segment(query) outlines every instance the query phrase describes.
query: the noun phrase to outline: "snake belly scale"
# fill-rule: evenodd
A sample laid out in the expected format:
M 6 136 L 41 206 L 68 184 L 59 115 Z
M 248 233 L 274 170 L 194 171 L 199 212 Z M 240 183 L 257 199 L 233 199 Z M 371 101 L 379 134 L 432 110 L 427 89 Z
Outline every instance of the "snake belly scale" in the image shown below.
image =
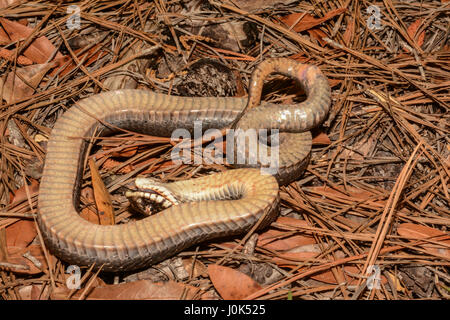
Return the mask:
M 311 128 L 319 125 L 328 114 L 330 102 L 330 89 L 326 78 L 316 66 L 302 64 L 284 57 L 264 61 L 255 68 L 249 86 L 249 98 L 188 97 L 170 96 L 143 90 L 119 90 L 94 95 L 79 101 L 60 117 L 55 124 L 49 140 L 43 175 L 40 186 L 38 223 L 47 248 L 56 255 L 70 264 L 102 266 L 103 271 L 123 271 L 143 268 L 163 260 L 188 247 L 206 240 L 224 236 L 237 235 L 249 231 L 262 216 L 261 228 L 267 225 L 277 216 L 279 203 L 279 184 L 286 184 L 298 178 L 308 164 L 311 147 Z M 193 132 L 195 121 L 201 121 L 204 131 L 210 128 L 223 129 L 235 124 L 237 128 L 280 129 L 279 166 L 276 175 L 263 175 L 258 168 L 240 168 L 194 179 L 170 183 L 166 186 L 180 200 L 180 204 L 170 207 L 159 213 L 137 221 L 109 226 L 92 224 L 80 217 L 77 211 L 79 200 L 82 166 L 87 144 L 81 137 L 88 137 L 94 133 L 109 135 L 115 132 L 117 127 L 153 135 L 169 137 L 174 129 L 183 128 Z M 297 80 L 305 90 L 308 99 L 298 104 L 286 105 L 258 104 L 264 79 L 268 73 L 279 73 Z

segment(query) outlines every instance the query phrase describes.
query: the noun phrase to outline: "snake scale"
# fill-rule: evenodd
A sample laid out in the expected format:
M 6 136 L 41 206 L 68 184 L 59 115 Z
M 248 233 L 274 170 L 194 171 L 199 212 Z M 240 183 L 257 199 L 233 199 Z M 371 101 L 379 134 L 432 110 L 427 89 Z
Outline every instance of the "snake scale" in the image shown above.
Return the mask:
M 279 197 L 279 185 L 286 184 L 298 178 L 308 164 L 311 150 L 311 136 L 310 129 L 320 124 L 328 114 L 331 97 L 327 79 L 316 66 L 303 64 L 287 58 L 272 58 L 264 61 L 255 68 L 250 81 L 248 98 L 190 97 L 171 96 L 144 90 L 120 90 L 97 94 L 81 100 L 62 115 L 55 124 L 48 143 L 46 159 L 40 186 L 38 224 L 47 248 L 54 254 L 70 264 L 102 266 L 103 271 L 123 271 L 143 268 L 163 260 L 190 246 L 214 238 L 241 234 L 248 231 L 260 220 L 260 227 L 267 226 L 278 215 Z M 237 128 L 258 128 L 279 129 L 280 133 L 278 172 L 274 175 L 261 174 L 258 168 L 239 168 L 198 178 L 163 184 L 180 202 L 159 213 L 134 222 L 114 225 L 96 225 L 81 218 L 78 213 L 82 166 L 88 143 L 81 137 L 88 137 L 95 133 L 103 136 L 112 134 L 122 128 L 156 136 L 170 137 L 173 130 L 183 128 L 193 132 L 193 121 L 201 121 L 204 129 L 213 128 L 222 129 L 233 125 Z M 298 81 L 307 94 L 306 100 L 298 104 L 284 105 L 265 103 L 259 104 L 264 79 L 271 73 L 282 74 Z

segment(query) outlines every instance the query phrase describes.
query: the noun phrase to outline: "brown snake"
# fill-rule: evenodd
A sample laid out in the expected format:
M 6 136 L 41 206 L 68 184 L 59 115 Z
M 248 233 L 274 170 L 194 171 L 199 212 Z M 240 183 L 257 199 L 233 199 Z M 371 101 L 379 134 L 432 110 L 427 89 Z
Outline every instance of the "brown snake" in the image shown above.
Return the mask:
M 38 223 L 48 249 L 62 259 L 72 264 L 101 266 L 104 271 L 120 271 L 142 268 L 160 261 L 188 247 L 208 239 L 248 232 L 261 218 L 260 227 L 267 226 L 277 216 L 279 200 L 279 184 L 286 184 L 298 178 L 308 164 L 311 147 L 311 128 L 320 124 L 328 114 L 330 102 L 330 90 L 327 79 L 317 67 L 303 64 L 284 58 L 267 59 L 255 68 L 250 82 L 248 99 L 240 98 L 216 98 L 170 96 L 143 90 L 120 90 L 94 95 L 80 101 L 57 120 L 48 143 L 45 165 L 40 187 Z M 174 129 L 183 128 L 193 131 L 193 121 L 202 121 L 203 129 L 214 128 L 220 129 L 229 127 L 234 123 L 236 128 L 279 129 L 280 133 L 278 171 L 275 176 L 262 174 L 257 168 L 242 168 L 189 180 L 163 184 L 179 201 L 179 205 L 175 205 L 155 215 L 129 223 L 113 225 L 95 225 L 81 218 L 77 212 L 79 199 L 83 160 L 86 152 L 86 141 L 79 137 L 89 137 L 94 133 L 109 135 L 117 131 L 117 127 L 153 135 L 169 137 Z M 259 104 L 264 78 L 271 73 L 279 73 L 297 80 L 306 92 L 307 98 L 303 103 L 289 105 Z

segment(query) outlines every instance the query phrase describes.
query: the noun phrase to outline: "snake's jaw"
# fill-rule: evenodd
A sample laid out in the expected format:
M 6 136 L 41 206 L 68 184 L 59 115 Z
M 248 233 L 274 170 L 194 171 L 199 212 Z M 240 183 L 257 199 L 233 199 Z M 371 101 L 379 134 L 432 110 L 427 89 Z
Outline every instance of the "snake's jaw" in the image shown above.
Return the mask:
M 138 177 L 135 181 L 137 191 L 127 191 L 125 194 L 129 201 L 131 206 L 136 210 L 146 215 L 150 215 L 168 208 L 174 205 L 178 205 L 179 202 L 171 190 L 163 183 L 159 182 L 155 179 Z

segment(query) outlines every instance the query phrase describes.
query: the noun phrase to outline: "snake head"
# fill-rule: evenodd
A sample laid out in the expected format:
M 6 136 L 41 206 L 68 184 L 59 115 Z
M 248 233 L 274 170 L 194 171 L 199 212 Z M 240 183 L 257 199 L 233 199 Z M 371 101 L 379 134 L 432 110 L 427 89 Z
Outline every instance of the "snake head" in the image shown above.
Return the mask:
M 138 177 L 135 181 L 137 191 L 127 191 L 125 194 L 129 201 L 132 208 L 146 215 L 150 215 L 168 208 L 179 203 L 172 191 L 168 188 L 167 184 L 163 183 L 151 178 Z

